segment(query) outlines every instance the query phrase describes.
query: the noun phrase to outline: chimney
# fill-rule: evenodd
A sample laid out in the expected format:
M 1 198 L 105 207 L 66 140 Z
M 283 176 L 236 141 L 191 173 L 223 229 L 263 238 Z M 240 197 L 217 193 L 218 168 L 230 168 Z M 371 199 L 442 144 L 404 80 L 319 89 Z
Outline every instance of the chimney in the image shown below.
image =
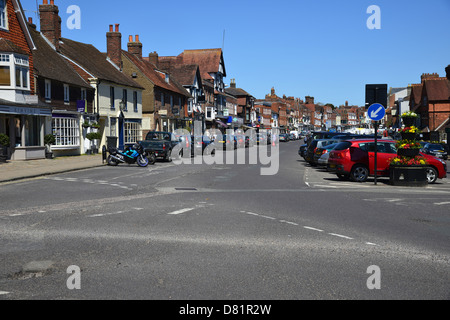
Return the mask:
M 109 25 L 109 31 L 106 35 L 107 39 L 107 55 L 112 62 L 122 70 L 122 60 L 121 55 L 122 57 L 121 48 L 122 36 L 120 32 L 119 31 L 119 24 L 115 24 L 115 29 L 113 32 L 113 25 Z
M 136 56 L 140 59 L 142 59 L 142 49 L 143 45 L 142 44 L 139 40 L 139 35 L 136 35 L 135 37 L 135 41 L 133 41 L 133 38 L 130 34 L 129 38 L 128 47 L 128 52 Z
M 421 76 L 421 82 L 425 81 L 423 80 L 433 79 L 437 79 L 439 78 L 439 74 L 435 73 L 423 73 Z
M 40 20 L 41 31 L 46 38 L 55 46 L 56 50 L 60 49 L 59 48 L 59 41 L 61 37 L 61 19 L 59 16 L 59 11 L 58 7 L 54 4 L 54 0 L 50 0 L 50 4 L 48 4 L 48 0 L 44 0 L 42 5 L 39 6 Z
M 348 101 L 345 101 L 345 107 L 348 107 Z
M 158 66 L 158 59 L 159 57 L 156 51 L 155 51 L 149 54 L 149 62 L 150 62 L 156 66 L 157 68 Z
M 235 79 L 231 79 L 230 82 L 230 88 L 236 88 L 236 84 Z
M 449 81 L 450 81 L 450 65 L 448 65 L 445 70 L 446 72 L 446 76 Z

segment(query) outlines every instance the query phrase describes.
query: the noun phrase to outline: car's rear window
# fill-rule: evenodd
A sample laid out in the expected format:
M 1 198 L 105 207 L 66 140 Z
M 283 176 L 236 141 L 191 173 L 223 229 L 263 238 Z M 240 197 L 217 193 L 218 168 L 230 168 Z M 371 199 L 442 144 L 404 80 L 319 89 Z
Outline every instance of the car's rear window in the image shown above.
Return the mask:
M 444 150 L 443 146 L 435 144 L 434 145 L 430 144 L 429 146 L 428 144 L 428 149 L 433 150 Z
M 339 151 L 344 150 L 349 148 L 352 144 L 353 143 L 345 141 L 343 142 L 338 143 L 334 149 L 335 150 Z

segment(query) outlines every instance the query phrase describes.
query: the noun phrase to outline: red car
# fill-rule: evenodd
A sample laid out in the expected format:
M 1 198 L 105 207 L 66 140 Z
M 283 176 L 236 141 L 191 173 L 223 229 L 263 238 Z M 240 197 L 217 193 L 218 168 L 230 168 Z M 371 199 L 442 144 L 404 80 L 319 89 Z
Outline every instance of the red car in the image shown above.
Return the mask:
M 369 176 L 374 176 L 374 151 L 375 143 L 373 139 L 365 140 L 352 140 L 340 142 L 330 153 L 327 168 L 331 172 L 335 172 L 340 179 L 350 179 L 356 182 L 365 182 Z M 397 156 L 396 141 L 392 140 L 377 140 L 377 176 L 389 177 L 390 158 L 391 159 Z M 445 162 L 435 157 L 421 153 L 419 154 L 424 157 L 428 162 L 429 166 L 427 170 L 428 183 L 434 183 L 438 178 L 443 180 L 447 175 L 447 168 Z

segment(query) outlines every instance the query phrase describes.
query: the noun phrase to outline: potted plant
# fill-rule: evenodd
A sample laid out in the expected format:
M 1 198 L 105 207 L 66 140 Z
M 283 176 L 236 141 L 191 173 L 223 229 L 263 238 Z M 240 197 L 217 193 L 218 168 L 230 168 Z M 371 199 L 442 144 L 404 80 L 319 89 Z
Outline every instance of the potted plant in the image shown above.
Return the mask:
M 92 128 L 99 129 L 100 128 L 100 124 L 99 124 L 96 122 L 93 123 L 89 126 Z
M 401 116 L 403 122 L 405 126 L 412 126 L 414 125 L 417 118 L 418 118 L 418 114 L 417 114 L 413 112 L 410 111 L 403 113 Z
M 44 136 L 44 143 L 46 147 L 46 158 L 49 159 L 53 159 L 53 153 L 51 149 L 51 147 L 54 143 L 55 145 L 56 140 L 55 136 L 52 134 L 48 134 Z
M 401 135 L 403 140 L 415 140 L 417 135 L 418 134 L 422 132 L 417 127 L 413 126 L 409 126 L 402 129 L 400 132 Z
M 421 187 L 428 185 L 427 174 L 426 170 L 428 163 L 425 157 L 418 155 L 420 156 L 410 157 L 398 156 L 390 160 L 390 181 L 391 185 L 398 186 L 404 186 Z
M 89 121 L 87 120 L 86 119 L 82 125 L 82 127 L 86 129 L 90 127 Z
M 0 134 L 0 162 L 6 162 L 8 155 L 8 149 L 10 145 L 10 141 L 9 137 L 5 134 L 1 133 L 3 134 Z
M 422 145 L 414 140 L 401 140 L 396 143 L 397 153 L 399 156 L 408 157 L 414 157 L 418 155 L 420 150 L 422 147 Z

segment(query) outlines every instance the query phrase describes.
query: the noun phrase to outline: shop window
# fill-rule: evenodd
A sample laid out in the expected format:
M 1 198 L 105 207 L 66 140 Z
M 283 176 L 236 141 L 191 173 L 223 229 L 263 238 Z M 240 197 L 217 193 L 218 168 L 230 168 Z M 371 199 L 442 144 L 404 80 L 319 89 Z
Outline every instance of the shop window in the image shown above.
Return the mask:
M 125 125 L 125 143 L 128 144 L 135 143 L 141 140 L 142 140 L 142 136 L 141 125 L 139 122 L 125 122 L 124 127 Z
M 55 146 L 59 146 L 64 147 L 73 146 L 78 147 L 80 144 L 80 135 L 79 120 L 74 118 L 56 117 L 52 119 L 52 125 L 53 135 L 55 136 L 56 140 Z

